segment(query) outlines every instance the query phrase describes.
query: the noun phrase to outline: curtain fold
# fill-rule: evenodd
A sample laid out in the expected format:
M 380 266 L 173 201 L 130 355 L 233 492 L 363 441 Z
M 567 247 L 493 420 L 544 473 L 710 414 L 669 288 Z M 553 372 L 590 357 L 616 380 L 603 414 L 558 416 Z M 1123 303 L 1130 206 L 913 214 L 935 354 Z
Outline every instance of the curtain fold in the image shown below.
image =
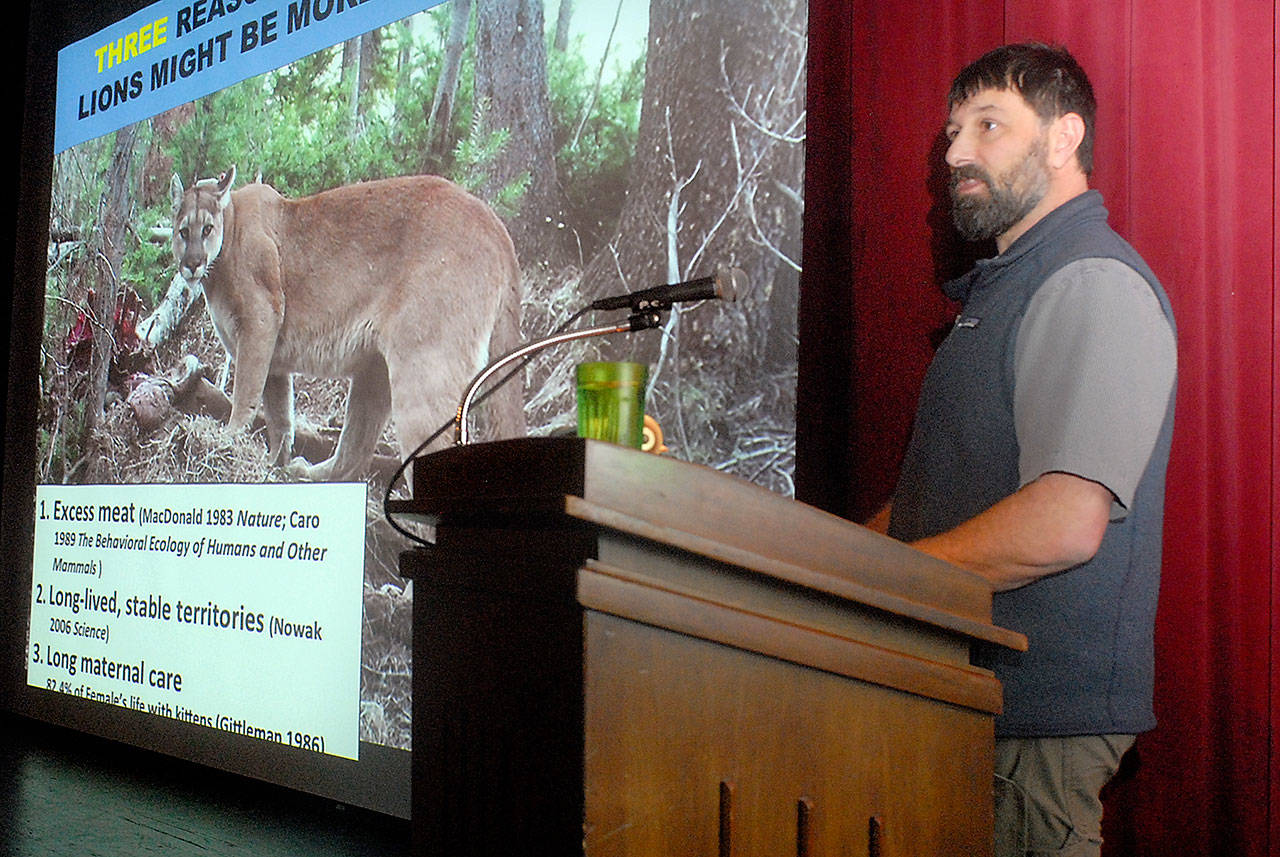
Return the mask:
M 1130 820 L 1131 843 L 1111 853 L 1267 855 L 1270 851 L 1270 676 L 1273 485 L 1275 264 L 1274 249 L 1274 25 L 1272 4 L 1134 0 L 1129 141 L 1132 178 L 1129 237 L 1166 281 L 1179 323 L 1179 405 L 1168 485 L 1164 582 L 1157 628 L 1157 713 L 1162 726 L 1142 741 L 1143 765 L 1132 782 L 1117 790 L 1116 821 Z

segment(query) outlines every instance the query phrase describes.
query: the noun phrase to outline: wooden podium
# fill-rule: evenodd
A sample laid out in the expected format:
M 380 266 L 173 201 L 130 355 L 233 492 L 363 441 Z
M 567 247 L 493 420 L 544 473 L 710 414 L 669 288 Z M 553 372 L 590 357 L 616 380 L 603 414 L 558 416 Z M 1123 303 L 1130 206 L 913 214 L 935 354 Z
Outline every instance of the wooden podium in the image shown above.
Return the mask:
M 599 442 L 557 437 L 456 447 L 421 459 L 413 467 L 414 498 L 396 506 L 435 523 L 435 546 L 404 553 L 401 568 L 414 584 L 413 817 L 415 853 L 425 855 L 885 855 L 988 855 L 991 851 L 993 716 L 1001 708 L 1001 687 L 989 672 L 969 665 L 969 644 L 978 640 L 1024 650 L 1025 637 L 990 625 L 989 590 L 976 577 L 848 522 L 707 468 Z

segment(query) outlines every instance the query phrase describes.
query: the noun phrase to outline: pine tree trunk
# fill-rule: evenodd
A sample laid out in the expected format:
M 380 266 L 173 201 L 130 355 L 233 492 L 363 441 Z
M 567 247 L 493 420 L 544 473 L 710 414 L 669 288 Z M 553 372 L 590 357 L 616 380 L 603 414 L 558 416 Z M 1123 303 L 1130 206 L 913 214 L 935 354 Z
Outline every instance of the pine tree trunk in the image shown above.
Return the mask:
M 568 49 L 568 41 L 573 9 L 573 0 L 560 0 L 558 8 L 556 31 L 553 43 L 554 50 L 563 53 Z
M 381 45 L 381 31 L 376 29 L 363 34 L 359 39 L 359 57 L 357 73 L 357 98 L 356 115 L 362 119 L 366 114 L 371 95 L 377 60 Z
M 356 36 L 344 42 L 342 55 L 341 78 L 343 89 L 347 96 L 346 110 L 349 121 L 349 133 L 354 134 L 356 130 L 359 110 L 359 61 L 361 36 Z
M 427 135 L 429 151 L 438 154 L 447 151 L 453 144 L 450 132 L 462 58 L 472 9 L 472 0 L 452 0 L 450 28 L 446 40 L 442 67 L 437 83 L 428 119 Z
M 103 454 L 107 446 L 102 434 L 105 417 L 105 404 L 115 347 L 113 317 L 120 289 L 119 278 L 127 238 L 131 204 L 130 181 L 131 165 L 138 134 L 138 125 L 134 124 L 118 130 L 106 176 L 107 186 L 102 205 L 102 215 L 93 250 L 95 288 L 90 310 L 95 321 L 90 364 L 89 395 L 85 416 L 86 481 L 99 482 L 106 476 Z
M 494 200 L 502 189 L 527 177 L 528 186 L 519 204 L 519 215 L 506 223 L 521 259 L 526 262 L 558 259 L 564 251 L 563 196 L 557 180 L 549 102 L 545 48 L 543 38 L 543 3 L 539 0 L 477 0 L 475 102 L 482 118 L 481 128 L 487 133 L 506 128 L 510 133 L 506 146 L 486 171 L 488 176 L 480 192 L 485 199 Z

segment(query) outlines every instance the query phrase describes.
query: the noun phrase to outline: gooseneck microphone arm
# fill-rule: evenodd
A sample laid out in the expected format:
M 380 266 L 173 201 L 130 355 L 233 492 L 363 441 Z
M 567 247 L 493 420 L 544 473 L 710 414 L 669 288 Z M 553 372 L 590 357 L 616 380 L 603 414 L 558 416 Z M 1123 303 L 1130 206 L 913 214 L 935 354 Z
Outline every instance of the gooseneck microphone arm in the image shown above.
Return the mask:
M 658 327 L 663 323 L 659 311 L 636 312 L 624 323 L 556 334 L 533 342 L 516 349 L 485 367 L 471 382 L 460 402 L 454 421 L 454 441 L 456 445 L 464 445 L 470 442 L 469 413 L 473 401 L 481 386 L 491 377 L 503 368 L 544 348 L 570 341 L 617 333 L 641 331 Z
M 741 270 L 720 267 L 714 275 L 647 288 L 621 295 L 598 299 L 587 306 L 586 310 L 605 310 L 630 309 L 631 315 L 627 323 L 553 335 L 517 349 L 485 367 L 469 385 L 459 405 L 454 421 L 454 439 L 457 446 L 469 443 L 468 415 L 473 400 L 481 385 L 502 368 L 543 348 L 569 341 L 607 334 L 650 329 L 662 324 L 661 313 L 672 308 L 674 303 L 715 299 L 733 301 L 746 282 L 746 274 Z
M 477 396 L 480 387 L 501 369 L 528 357 L 539 350 L 559 343 L 614 333 L 641 331 L 661 327 L 662 313 L 677 302 L 717 299 L 733 301 L 746 283 L 746 274 L 738 269 L 718 269 L 714 276 L 644 289 L 624 295 L 600 299 L 579 309 L 554 332 L 546 337 L 521 347 L 484 368 L 467 387 L 453 420 L 446 421 L 403 459 L 386 487 L 383 503 L 385 519 L 392 528 L 412 541 L 427 546 L 430 542 L 397 523 L 393 514 L 397 502 L 391 499 L 393 488 L 417 456 L 453 425 L 455 445 L 470 443 L 469 412 L 473 402 L 483 399 L 523 367 L 518 365 L 482 396 Z M 572 332 L 564 331 L 588 311 L 629 308 L 631 313 L 628 322 Z

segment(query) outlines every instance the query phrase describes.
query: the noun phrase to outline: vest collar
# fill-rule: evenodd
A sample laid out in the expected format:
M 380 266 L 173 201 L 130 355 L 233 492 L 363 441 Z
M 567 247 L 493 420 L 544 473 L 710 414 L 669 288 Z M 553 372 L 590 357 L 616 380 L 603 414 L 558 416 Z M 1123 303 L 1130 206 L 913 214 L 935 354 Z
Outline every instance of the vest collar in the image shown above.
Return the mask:
M 986 259 L 979 260 L 972 269 L 965 274 L 943 285 L 943 292 L 950 298 L 964 304 L 975 289 L 981 287 L 983 277 L 988 274 L 994 274 L 1012 265 L 1052 238 L 1069 225 L 1107 218 L 1107 212 L 1099 191 L 1090 189 L 1064 203 L 1046 215 L 1018 238 L 1005 252 Z

